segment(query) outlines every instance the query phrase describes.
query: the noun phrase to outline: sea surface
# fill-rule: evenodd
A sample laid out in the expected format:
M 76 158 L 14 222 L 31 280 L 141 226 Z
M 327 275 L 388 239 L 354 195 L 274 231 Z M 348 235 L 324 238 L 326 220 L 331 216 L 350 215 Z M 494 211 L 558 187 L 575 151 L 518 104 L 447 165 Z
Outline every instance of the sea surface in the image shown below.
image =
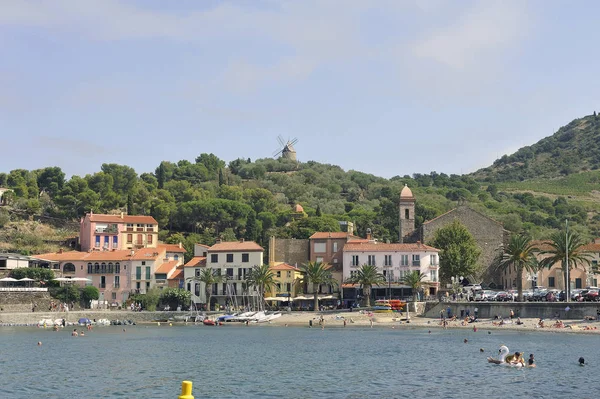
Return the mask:
M 528 332 L 445 330 L 374 328 L 325 328 L 254 326 L 163 326 L 119 326 L 97 327 L 83 337 L 70 337 L 71 328 L 58 332 L 34 328 L 0 328 L 0 398 L 115 398 L 178 398 L 183 380 L 192 380 L 194 398 L 375 398 L 586 398 L 597 397 L 600 387 L 600 336 L 590 335 Z M 511 350 L 535 354 L 537 369 L 516 369 L 487 363 L 486 356 L 494 355 L 503 343 Z M 588 364 L 584 368 L 578 365 L 579 356 L 584 356 Z

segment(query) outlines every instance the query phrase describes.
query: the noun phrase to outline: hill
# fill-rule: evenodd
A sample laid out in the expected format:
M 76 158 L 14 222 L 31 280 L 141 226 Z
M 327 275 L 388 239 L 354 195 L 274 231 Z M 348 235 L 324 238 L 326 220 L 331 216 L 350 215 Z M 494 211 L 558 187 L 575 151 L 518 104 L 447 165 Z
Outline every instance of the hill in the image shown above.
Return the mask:
M 358 234 L 364 236 L 369 227 L 377 238 L 394 242 L 398 239 L 398 195 L 405 184 L 410 186 L 416 198 L 416 226 L 455 207 L 458 200 L 464 200 L 473 208 L 503 223 L 508 230 L 517 232 L 526 231 L 536 238 L 546 238 L 551 230 L 561 227 L 566 217 L 573 222 L 573 227 L 589 238 L 600 235 L 600 202 L 592 196 L 597 171 L 569 175 L 561 179 L 572 181 L 566 187 L 564 182 L 554 186 L 546 179 L 517 182 L 504 181 L 498 182 L 478 181 L 472 176 L 448 175 L 436 172 L 398 176 L 388 179 L 352 170 L 346 171 L 338 166 L 311 162 L 301 163 L 284 159 L 239 159 L 226 163 L 213 154 L 201 154 L 193 162 L 186 160 L 161 162 L 154 171 L 139 174 L 127 165 L 105 164 L 94 174 L 67 178 L 60 168 L 52 167 L 36 170 L 19 169 L 0 174 L 0 187 L 8 187 L 14 190 L 4 194 L 0 215 L 0 227 L 25 219 L 52 218 L 66 222 L 77 221 L 85 212 L 143 214 L 152 216 L 160 223 L 159 239 L 171 243 L 182 242 L 191 254 L 194 242 L 212 243 L 219 237 L 228 240 L 241 239 L 254 240 L 266 247 L 269 236 L 307 238 L 315 231 L 339 231 L 339 221 L 353 221 L 356 225 Z M 23 251 L 22 242 L 9 237 L 5 247 Z M 589 182 L 590 186 L 583 189 L 578 178 Z M 295 212 L 295 204 L 303 205 L 304 212 Z
M 471 176 L 477 180 L 489 182 L 499 182 L 520 181 L 532 179 L 543 179 L 562 177 L 587 171 L 600 169 L 600 117 L 595 113 L 575 120 L 560 129 L 553 135 L 545 138 L 530 146 L 523 147 L 513 154 L 504 156 L 494 162 L 492 166 L 474 172 Z

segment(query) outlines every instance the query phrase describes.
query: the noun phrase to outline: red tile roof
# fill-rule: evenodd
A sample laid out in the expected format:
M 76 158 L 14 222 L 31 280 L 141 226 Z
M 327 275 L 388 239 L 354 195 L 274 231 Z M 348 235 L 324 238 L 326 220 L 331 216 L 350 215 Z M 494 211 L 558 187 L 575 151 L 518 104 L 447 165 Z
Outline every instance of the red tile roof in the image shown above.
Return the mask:
M 600 252 L 600 243 L 590 243 L 583 246 L 582 249 L 587 252 Z
M 142 248 L 135 251 L 132 257 L 131 255 L 129 259 L 138 260 L 155 260 L 166 257 L 165 248 Z
M 170 261 L 164 263 L 157 268 L 154 273 L 157 274 L 167 274 L 173 270 L 177 268 L 178 262 L 179 261 Z
M 314 234 L 309 237 L 309 239 L 325 239 L 329 238 L 340 239 L 345 239 L 353 236 L 346 232 L 315 232 Z
M 185 248 L 184 249 L 182 245 L 180 248 L 179 244 L 158 244 L 158 248 L 164 249 L 168 252 L 172 252 L 183 253 L 187 252 Z
M 284 263 L 283 263 L 276 265 L 268 267 L 272 270 L 276 270 L 274 271 L 281 270 L 286 270 L 295 271 L 299 271 L 299 269 L 294 266 Z
M 428 251 L 439 252 L 439 250 L 433 247 L 422 244 L 412 243 L 395 243 L 391 244 L 383 243 L 357 243 L 349 242 L 344 245 L 344 251 L 367 251 L 371 252 L 376 251 L 404 251 L 409 252 L 424 251 Z
M 35 255 L 33 257 L 44 260 L 60 262 L 61 261 L 70 261 L 83 260 L 88 254 L 88 252 L 72 251 L 69 251 L 60 253 L 58 252 L 54 253 L 50 253 Z
M 157 222 L 152 216 L 136 215 L 124 215 L 121 218 L 121 215 L 94 214 L 89 214 L 85 216 L 89 216 L 89 220 L 92 222 L 119 223 L 131 223 L 138 224 L 136 223 L 145 224 L 157 224 Z
M 167 280 L 180 280 L 184 279 L 184 271 L 182 270 L 178 270 Z
M 210 247 L 209 250 L 211 252 L 223 252 L 228 251 L 232 252 L 237 251 L 265 251 L 262 247 L 255 242 L 251 241 L 243 241 L 245 242 L 237 241 L 227 242 L 218 243 Z
M 185 264 L 184 267 L 201 267 L 206 266 L 206 257 L 193 257 L 190 261 Z

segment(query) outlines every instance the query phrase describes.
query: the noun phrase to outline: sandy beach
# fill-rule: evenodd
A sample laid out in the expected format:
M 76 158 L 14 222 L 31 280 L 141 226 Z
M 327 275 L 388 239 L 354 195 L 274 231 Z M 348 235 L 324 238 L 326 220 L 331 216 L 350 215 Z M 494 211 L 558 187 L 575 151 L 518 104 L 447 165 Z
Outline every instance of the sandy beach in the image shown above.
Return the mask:
M 280 318 L 273 320 L 270 324 L 276 326 L 304 326 L 309 327 L 309 321 L 313 321 L 312 328 L 322 328 L 319 322 L 322 315 L 324 322 L 324 328 L 344 328 L 344 320 L 347 327 L 386 328 L 416 328 L 439 329 L 444 328 L 439 318 L 435 319 L 412 315 L 407 322 L 405 314 L 376 313 L 362 312 L 355 312 L 326 313 L 314 312 L 300 312 L 284 313 Z M 465 329 L 482 331 L 495 330 L 505 330 L 566 333 L 588 333 L 595 334 L 600 333 L 600 322 L 595 320 L 571 320 L 564 322 L 564 327 L 555 326 L 557 319 L 544 319 L 544 327 L 538 327 L 539 319 L 523 318 L 520 325 L 516 324 L 516 320 L 504 319 L 504 323 L 500 325 L 500 320 L 484 319 L 471 323 L 466 323 L 460 320 L 448 320 L 447 329 Z

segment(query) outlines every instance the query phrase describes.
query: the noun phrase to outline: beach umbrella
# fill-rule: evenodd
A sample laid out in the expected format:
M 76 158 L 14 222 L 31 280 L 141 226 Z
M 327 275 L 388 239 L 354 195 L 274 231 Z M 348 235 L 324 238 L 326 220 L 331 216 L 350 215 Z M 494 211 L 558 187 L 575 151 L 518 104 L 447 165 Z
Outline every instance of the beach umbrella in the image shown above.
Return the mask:
M 0 281 L 5 282 L 13 282 L 20 281 L 11 277 L 6 277 L 1 279 L 0 280 Z
M 25 282 L 23 281 L 27 281 L 31 282 L 36 280 L 29 278 L 26 277 L 26 278 L 19 279 L 18 281 Z

